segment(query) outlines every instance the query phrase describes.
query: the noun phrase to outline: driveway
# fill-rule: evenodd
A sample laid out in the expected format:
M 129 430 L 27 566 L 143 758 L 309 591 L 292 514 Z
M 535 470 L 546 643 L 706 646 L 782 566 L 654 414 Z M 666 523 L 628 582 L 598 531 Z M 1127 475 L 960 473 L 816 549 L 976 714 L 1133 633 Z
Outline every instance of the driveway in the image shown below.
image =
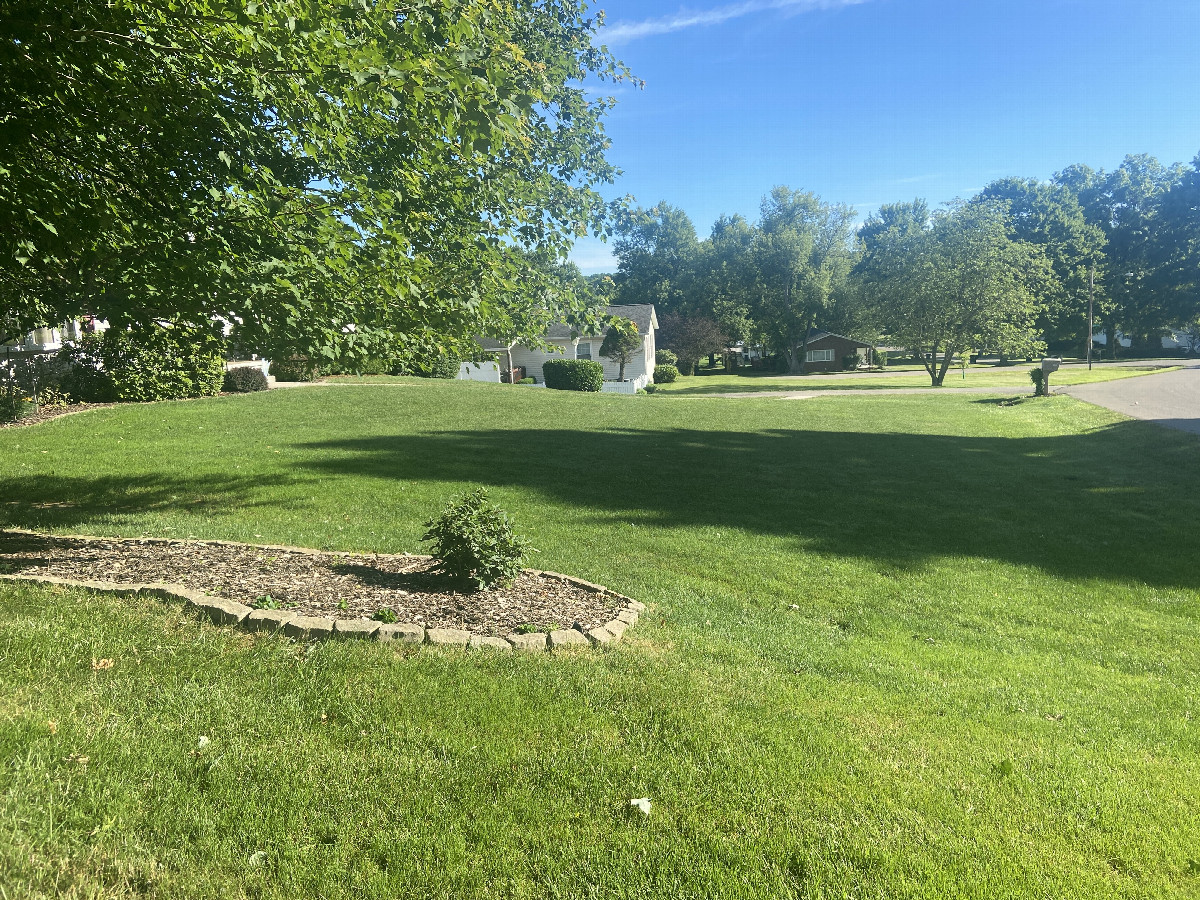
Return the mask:
M 1181 370 L 1098 383 L 1051 388 L 1054 393 L 1062 393 L 1136 418 L 1154 422 L 1162 426 L 1200 434 L 1200 361 L 1186 359 Z

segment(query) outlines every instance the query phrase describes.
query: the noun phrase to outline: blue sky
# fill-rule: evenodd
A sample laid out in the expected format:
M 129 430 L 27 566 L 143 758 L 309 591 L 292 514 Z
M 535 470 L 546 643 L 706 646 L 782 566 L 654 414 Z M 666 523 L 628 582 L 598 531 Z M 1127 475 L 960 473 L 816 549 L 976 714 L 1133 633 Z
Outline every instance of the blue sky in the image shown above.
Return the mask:
M 814 191 L 827 201 L 851 203 L 863 218 L 881 204 L 920 196 L 935 204 L 970 195 L 995 178 L 1013 175 L 1045 178 L 1075 162 L 1112 170 L 1126 154 L 1149 153 L 1163 162 L 1190 162 L 1200 150 L 1200 0 L 692 0 L 600 0 L 608 21 L 599 38 L 647 84 L 597 87 L 620 101 L 607 121 L 611 159 L 625 174 L 603 192 L 611 198 L 632 194 L 643 207 L 664 200 L 688 212 L 702 238 L 723 212 L 756 219 L 761 198 L 776 184 Z M 586 273 L 616 270 L 607 245 L 589 238 L 578 243 L 572 257 Z

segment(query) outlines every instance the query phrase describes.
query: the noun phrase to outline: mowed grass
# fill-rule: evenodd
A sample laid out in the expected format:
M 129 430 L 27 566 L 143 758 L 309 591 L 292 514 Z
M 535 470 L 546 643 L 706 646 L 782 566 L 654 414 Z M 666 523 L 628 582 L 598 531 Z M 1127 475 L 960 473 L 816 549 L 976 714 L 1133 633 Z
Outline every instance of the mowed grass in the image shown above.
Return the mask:
M 749 373 L 738 375 L 706 375 L 681 378 L 674 383 L 657 386 L 659 392 L 689 395 L 811 390 L 872 390 L 931 387 L 930 377 L 922 370 L 910 371 L 911 367 L 905 367 L 904 375 L 889 371 L 873 373 L 814 374 L 795 377 Z M 1032 365 L 1027 364 L 1010 367 L 977 366 L 964 369 L 956 367 L 947 371 L 942 390 L 963 388 L 992 388 L 1017 394 L 1032 394 L 1033 386 L 1028 375 Z M 1063 386 L 1113 380 L 1175 370 L 1179 367 L 1155 368 L 1100 364 L 1090 370 L 1083 366 L 1068 366 L 1051 375 L 1051 389 Z
M 533 564 L 608 584 L 652 606 L 620 646 L 573 656 L 489 656 L 342 644 L 305 645 L 214 628 L 163 602 L 47 587 L 0 585 L 0 883 L 7 897 L 1016 897 L 1195 897 L 1200 890 L 1200 683 L 1197 440 L 1060 397 L 1005 405 L 981 395 L 838 397 L 795 403 L 582 395 L 455 382 L 355 389 L 332 387 L 109 409 L 0 433 L 0 521 L 61 532 L 218 538 L 379 551 L 417 550 L 423 521 L 460 490 L 484 484 L 540 550 Z M 654 804 L 647 818 L 628 806 L 642 796 Z

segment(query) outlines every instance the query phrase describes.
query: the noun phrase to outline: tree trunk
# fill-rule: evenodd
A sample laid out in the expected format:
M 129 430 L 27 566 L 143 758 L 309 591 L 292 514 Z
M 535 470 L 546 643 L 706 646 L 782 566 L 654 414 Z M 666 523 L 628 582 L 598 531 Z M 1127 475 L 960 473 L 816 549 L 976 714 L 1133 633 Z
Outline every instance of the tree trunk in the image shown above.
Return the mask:
M 930 350 L 928 361 L 924 357 L 924 351 L 919 351 L 922 355 L 922 363 L 931 378 L 931 386 L 936 387 L 941 386 L 941 379 L 938 374 L 937 369 L 937 357 L 938 347 L 935 343 Z
M 624 372 L 626 363 L 624 359 L 619 360 L 619 371 L 618 380 L 624 382 Z
M 787 350 L 788 360 L 788 374 L 803 374 L 803 369 L 799 361 L 800 358 L 797 353 L 794 344 L 789 337 Z

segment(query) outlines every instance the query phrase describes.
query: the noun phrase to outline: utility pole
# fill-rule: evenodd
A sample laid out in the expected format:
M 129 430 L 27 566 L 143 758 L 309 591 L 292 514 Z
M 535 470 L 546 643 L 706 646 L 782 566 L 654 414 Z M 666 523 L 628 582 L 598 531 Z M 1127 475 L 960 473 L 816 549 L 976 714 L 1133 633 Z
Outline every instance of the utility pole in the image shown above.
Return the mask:
M 1094 284 L 1095 266 L 1093 261 L 1090 268 L 1089 279 L 1089 300 L 1088 323 L 1087 354 L 1087 361 L 1089 370 L 1092 370 L 1092 353 L 1094 321 Z

